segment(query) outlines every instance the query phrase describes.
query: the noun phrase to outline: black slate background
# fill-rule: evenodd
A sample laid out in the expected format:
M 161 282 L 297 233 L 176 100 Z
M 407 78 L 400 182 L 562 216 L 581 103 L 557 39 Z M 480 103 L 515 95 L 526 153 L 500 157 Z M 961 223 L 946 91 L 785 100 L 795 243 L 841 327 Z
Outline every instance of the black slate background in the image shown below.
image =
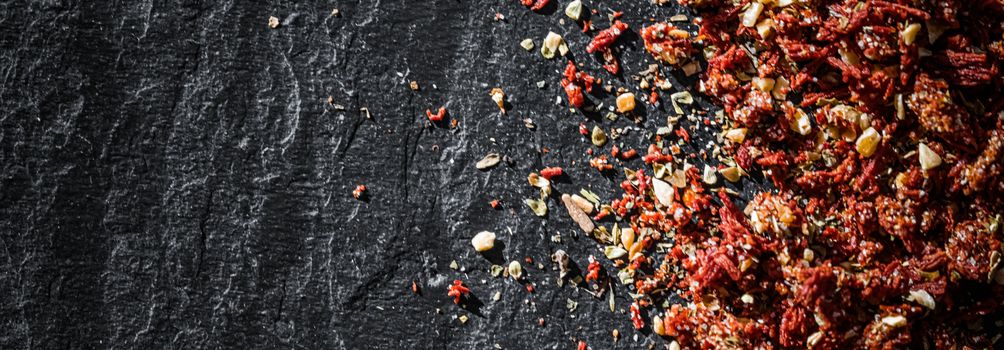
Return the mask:
M 574 225 L 555 199 L 548 219 L 535 218 L 520 200 L 535 195 L 524 179 L 529 172 L 551 165 L 564 166 L 570 177 L 555 186 L 559 193 L 590 187 L 606 199 L 613 198 L 618 179 L 603 177 L 585 165 L 587 145 L 576 131 L 584 117 L 554 103 L 564 59 L 547 61 L 518 47 L 522 38 L 542 39 L 549 29 L 566 36 L 576 60 L 587 62 L 587 71 L 624 87 L 631 80 L 602 73 L 597 59 L 583 53 L 589 38 L 572 22 L 559 23 L 565 0 L 538 15 L 511 0 L 354 1 L 0 1 L 0 349 L 293 348 L 358 349 L 380 348 L 479 349 L 568 349 L 581 337 L 594 349 L 637 348 L 666 343 L 629 329 L 627 289 L 617 286 L 617 313 L 610 312 L 606 303 L 572 287 L 557 288 L 548 255 L 562 248 L 582 267 L 589 254 L 601 255 L 592 239 L 573 235 Z M 509 260 L 531 257 L 546 268 L 526 267 L 537 292 L 529 295 L 521 284 L 488 275 L 490 263 L 471 249 L 469 239 L 480 230 L 496 231 Z M 585 1 L 602 12 L 592 20 L 603 29 L 610 8 L 623 11 L 632 28 L 685 11 L 644 1 L 593 1 Z M 454 278 L 464 279 L 484 305 L 477 315 L 453 305 L 444 290 Z M 623 69 L 632 74 L 653 62 L 631 34 L 621 44 Z M 461 124 L 457 130 L 426 127 L 424 110 L 444 105 Z M 474 163 L 489 151 L 507 154 L 514 162 L 486 172 L 475 171 Z M 501 116 L 486 92 L 497 85 L 508 92 L 512 113 Z M 645 130 L 663 124 L 667 111 L 648 107 Z M 637 130 L 617 141 L 629 147 L 644 147 L 645 135 Z M 353 200 L 351 190 L 361 182 L 370 188 L 367 202 Z M 269 29 L 265 23 L 273 15 L 283 20 L 281 29 Z M 617 327 L 625 339 L 613 344 L 609 332 Z M 532 118 L 538 130 L 526 130 L 521 118 Z M 412 279 L 423 289 L 420 297 L 409 292 Z M 497 197 L 505 209 L 496 211 L 487 204 Z M 580 303 L 573 313 L 566 308 L 566 298 Z M 407 82 L 419 81 L 422 91 L 410 91 Z M 461 313 L 472 316 L 463 326 L 455 318 Z M 604 127 L 635 125 L 623 119 Z M 326 104 L 328 95 L 345 111 Z M 551 242 L 550 236 L 561 233 L 562 243 Z M 455 259 L 464 272 L 447 267 Z M 342 17 L 329 16 L 333 8 L 341 9 Z M 358 111 L 368 107 L 373 119 Z

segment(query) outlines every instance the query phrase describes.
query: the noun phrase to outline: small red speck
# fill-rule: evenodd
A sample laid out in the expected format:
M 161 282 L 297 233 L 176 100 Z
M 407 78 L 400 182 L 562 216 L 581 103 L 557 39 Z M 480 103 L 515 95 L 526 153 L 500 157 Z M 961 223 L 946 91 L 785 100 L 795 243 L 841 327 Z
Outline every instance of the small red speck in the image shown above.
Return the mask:
M 534 286 L 532 284 L 528 284 L 527 283 L 526 288 L 529 293 L 533 293 L 535 290 Z
M 419 294 L 420 293 L 419 288 L 417 282 L 413 280 L 411 284 L 411 288 L 413 293 L 415 294 Z
M 367 189 L 365 185 L 359 185 L 353 190 L 352 194 L 355 199 L 360 199 L 364 196 Z
M 579 133 L 584 136 L 588 136 L 590 133 L 589 129 L 588 129 L 584 123 L 583 123 L 579 125 Z
M 461 299 L 469 294 L 470 290 L 464 286 L 462 280 L 455 280 L 452 285 L 448 286 L 448 296 L 453 297 L 455 304 L 460 304 Z
M 578 343 L 578 345 L 577 350 L 586 350 L 587 348 L 587 343 L 583 341 L 580 340 Z
M 433 123 L 442 121 L 445 117 L 446 113 L 446 111 L 445 107 L 440 107 L 437 112 L 438 113 L 433 114 L 431 110 L 427 109 L 426 112 L 427 118 Z
M 493 209 L 497 209 L 500 207 L 500 203 L 499 200 L 495 199 L 490 202 L 490 204 Z
M 559 177 L 563 175 L 563 169 L 560 167 L 548 167 L 542 170 L 541 169 L 540 175 L 549 180 L 555 177 Z

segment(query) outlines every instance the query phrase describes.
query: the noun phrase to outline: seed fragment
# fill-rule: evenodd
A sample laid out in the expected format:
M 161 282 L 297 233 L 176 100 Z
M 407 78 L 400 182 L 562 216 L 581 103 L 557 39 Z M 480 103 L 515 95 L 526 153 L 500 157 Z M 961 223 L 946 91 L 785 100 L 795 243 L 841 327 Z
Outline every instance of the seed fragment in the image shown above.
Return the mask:
M 739 181 L 741 177 L 741 170 L 737 167 L 734 166 L 725 168 L 719 170 L 719 172 L 724 178 L 730 182 L 734 183 Z
M 684 188 L 687 186 L 686 173 L 683 169 L 675 169 L 668 181 L 672 185 L 677 188 Z
M 743 303 L 747 304 L 751 304 L 755 301 L 753 296 L 749 294 L 743 294 L 740 298 Z
M 694 103 L 693 98 L 691 94 L 687 91 L 684 91 L 671 94 L 670 97 L 674 110 L 678 114 L 683 114 L 683 111 L 679 104 L 686 104 L 688 105 Z
M 578 21 L 581 17 L 582 12 L 583 8 L 582 2 L 579 0 L 574 0 L 567 5 L 564 12 L 567 16 L 573 20 Z
M 888 326 L 895 328 L 901 327 L 907 325 L 907 320 L 904 316 L 900 315 L 893 315 L 891 316 L 887 316 L 882 318 L 882 323 Z
M 495 233 L 488 231 L 481 231 L 474 236 L 471 241 L 472 245 L 476 251 L 480 252 L 484 252 L 490 250 L 494 247 L 494 244 L 496 236 Z
M 923 170 L 930 170 L 935 168 L 941 165 L 942 161 L 941 157 L 924 143 L 920 143 L 918 146 L 919 161 Z
M 505 106 L 505 93 L 499 88 L 494 88 L 490 91 L 490 95 L 492 99 L 497 105 L 503 114 L 507 113 Z
M 708 165 L 705 165 L 704 168 L 702 178 L 705 184 L 712 185 L 717 182 L 717 178 L 715 169 Z
M 595 209 L 593 203 L 586 199 L 576 194 L 571 194 L 571 201 L 580 209 L 587 214 L 591 214 Z
M 507 271 L 511 277 L 516 280 L 520 280 L 523 275 L 523 270 L 521 264 L 517 261 L 513 261 L 509 263 Z
M 772 91 L 775 83 L 775 79 L 771 78 L 754 77 L 752 80 L 752 84 L 758 89 L 762 91 L 767 92 Z
M 653 317 L 652 320 L 652 324 L 653 332 L 658 335 L 661 336 L 665 336 L 666 334 L 666 330 L 662 318 L 658 317 Z
M 728 130 L 725 134 L 725 138 L 735 143 L 742 143 L 745 139 L 748 129 L 744 128 L 736 128 Z
M 542 217 L 546 216 L 547 212 L 547 207 L 545 202 L 541 200 L 531 199 L 524 199 L 524 203 L 531 208 L 535 215 Z
M 482 159 L 476 163 L 476 168 L 479 170 L 486 170 L 496 166 L 501 160 L 501 156 L 496 153 L 490 153 Z
M 801 135 L 807 135 L 812 131 L 812 126 L 810 118 L 806 112 L 799 108 L 795 110 L 795 120 L 790 123 L 790 128 Z
M 907 300 L 916 302 L 921 305 L 933 311 L 936 307 L 936 302 L 932 296 L 925 290 L 910 290 Z
M 628 251 L 620 247 L 614 246 L 607 246 L 604 250 L 604 254 L 609 260 L 614 260 L 622 258 L 627 255 Z
M 268 26 L 273 29 L 275 29 L 279 27 L 280 26 L 280 22 L 278 18 L 274 16 L 270 16 L 268 20 Z
M 616 100 L 616 104 L 618 112 L 622 113 L 626 113 L 631 111 L 635 109 L 636 105 L 635 94 L 627 92 L 619 95 Z
M 764 8 L 764 4 L 755 1 L 751 3 L 749 8 L 743 13 L 741 21 L 742 25 L 746 27 L 754 27 L 757 22 L 760 15 Z
M 901 33 L 901 37 L 903 41 L 906 45 L 911 45 L 915 40 L 921 29 L 921 25 L 918 23 L 913 23 L 908 25 L 903 29 Z
M 607 141 L 607 136 L 605 132 L 598 126 L 594 126 L 591 135 L 591 140 L 594 146 L 598 147 L 602 147 Z
M 565 206 L 570 216 L 585 233 L 590 233 L 597 228 L 590 217 L 580 208 L 573 202 L 572 197 L 568 194 L 562 194 L 561 199 Z
M 520 46 L 526 50 L 527 51 L 531 51 L 534 47 L 535 46 L 533 40 L 529 38 L 526 38 L 520 42 Z
M 543 42 L 541 49 L 541 55 L 547 59 L 551 59 L 555 57 L 555 55 L 564 44 L 563 38 L 558 34 L 553 32 L 549 32 L 546 36 Z
M 858 137 L 855 144 L 857 152 L 864 157 L 871 157 L 877 149 L 881 137 L 877 131 L 873 128 L 869 127 Z
M 671 206 L 675 193 L 675 189 L 668 183 L 656 178 L 652 178 L 653 191 L 658 201 L 662 206 L 667 207 Z

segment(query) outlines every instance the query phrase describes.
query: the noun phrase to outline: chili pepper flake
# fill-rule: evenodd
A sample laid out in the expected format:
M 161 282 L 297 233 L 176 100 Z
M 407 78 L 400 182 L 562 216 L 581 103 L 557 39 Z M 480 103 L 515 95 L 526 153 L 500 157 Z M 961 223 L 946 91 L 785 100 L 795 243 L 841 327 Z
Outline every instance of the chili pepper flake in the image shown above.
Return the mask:
M 446 111 L 445 107 L 440 107 L 434 115 L 431 110 L 427 109 L 426 112 L 427 117 L 429 121 L 435 123 L 440 122 L 445 119 Z
M 590 255 L 588 259 L 589 263 L 587 269 L 587 273 L 585 277 L 585 281 L 598 281 L 599 279 L 601 266 L 597 260 L 591 255 Z
M 367 188 L 365 185 L 357 185 L 355 189 L 353 190 L 352 194 L 354 198 L 358 200 L 363 198 L 366 194 Z
M 563 175 L 563 169 L 560 167 L 548 167 L 540 171 L 540 176 L 550 180 L 556 177 L 559 177 Z
M 458 279 L 459 280 L 454 280 L 453 284 L 448 287 L 448 291 L 447 295 L 454 298 L 454 303 L 459 305 L 462 299 L 467 297 L 470 293 L 470 290 L 464 286 L 462 281 Z
M 521 1 L 523 5 L 528 7 L 533 11 L 537 11 L 541 10 L 545 7 L 546 7 L 550 0 L 521 0 Z

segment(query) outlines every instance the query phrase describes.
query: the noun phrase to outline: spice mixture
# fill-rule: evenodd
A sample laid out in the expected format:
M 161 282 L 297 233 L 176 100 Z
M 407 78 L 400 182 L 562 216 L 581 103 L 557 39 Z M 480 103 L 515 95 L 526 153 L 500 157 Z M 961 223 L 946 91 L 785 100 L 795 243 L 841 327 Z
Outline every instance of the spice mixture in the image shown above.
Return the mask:
M 611 143 L 617 129 L 604 129 L 602 119 L 580 124 L 578 129 L 588 143 L 589 165 L 600 172 L 624 171 L 620 198 L 602 202 L 592 191 L 561 195 L 561 201 L 580 229 L 600 243 L 604 259 L 572 257 L 560 250 L 552 257 L 563 281 L 579 278 L 599 298 L 617 282 L 627 285 L 633 300 L 627 311 L 633 326 L 666 337 L 669 348 L 981 348 L 999 346 L 1004 288 L 1000 220 L 1004 204 L 1004 98 L 1000 68 L 1004 58 L 1004 2 L 997 0 L 814 0 L 678 0 L 693 10 L 696 33 L 682 28 L 688 18 L 650 21 L 636 28 L 646 51 L 661 64 L 639 74 L 640 101 L 626 88 L 617 88 L 611 114 L 632 118 L 638 102 L 658 107 L 671 103 L 666 124 L 654 132 L 644 153 Z M 596 87 L 614 93 L 611 84 L 585 73 L 584 64 L 568 61 L 560 82 L 570 108 L 602 110 L 602 102 L 589 101 Z M 583 51 L 602 57 L 602 67 L 612 75 L 621 72 L 615 49 L 632 27 L 615 11 Z M 701 77 L 694 91 L 723 108 L 717 116 L 693 110 L 694 96 L 684 90 L 663 97 L 671 89 L 662 72 Z M 541 196 L 524 201 L 536 215 L 545 216 L 553 180 L 566 174 L 560 167 L 548 167 L 527 177 Z M 722 128 L 717 144 L 689 154 L 680 147 L 692 141 L 681 121 Z M 743 206 L 725 183 L 743 183 L 761 175 L 773 188 L 753 195 Z M 560 36 L 550 32 L 540 52 L 549 59 L 569 49 Z M 580 15 L 589 2 L 574 1 L 565 9 L 566 16 L 582 24 L 585 33 L 594 25 Z M 458 279 L 448 292 L 458 304 L 469 291 Z M 568 267 L 568 259 L 586 262 L 582 277 Z M 534 12 L 543 9 L 549 1 L 522 0 Z M 444 108 L 426 112 L 429 121 L 443 120 Z M 498 162 L 497 156 L 477 169 L 488 169 Z M 492 94 L 504 114 L 503 95 Z M 523 275 L 517 262 L 510 273 Z M 529 38 L 520 45 L 532 51 Z

